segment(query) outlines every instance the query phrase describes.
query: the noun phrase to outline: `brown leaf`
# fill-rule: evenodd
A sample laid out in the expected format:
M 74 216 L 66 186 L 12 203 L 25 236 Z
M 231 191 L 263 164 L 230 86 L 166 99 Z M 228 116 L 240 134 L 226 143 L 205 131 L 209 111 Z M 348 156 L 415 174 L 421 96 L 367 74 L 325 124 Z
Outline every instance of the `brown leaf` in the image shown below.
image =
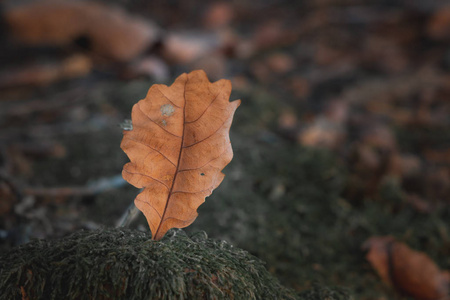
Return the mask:
M 149 22 L 129 15 L 120 9 L 109 7 L 92 2 L 82 1 L 47 1 L 36 1 L 28 4 L 13 7 L 5 11 L 5 19 L 12 34 L 16 39 L 31 45 L 47 45 L 64 46 L 71 45 L 75 40 L 83 37 L 88 39 L 91 45 L 92 51 L 106 58 L 122 61 L 128 61 L 140 54 L 156 40 L 160 30 Z
M 365 258 L 369 261 L 385 283 L 394 287 L 403 294 L 422 300 L 435 300 L 448 299 L 450 283 L 448 273 L 441 271 L 435 263 L 425 254 L 411 249 L 403 243 L 396 241 L 392 236 L 386 236 L 382 237 L 373 237 L 364 243 L 363 248 L 370 250 Z
M 221 171 L 231 160 L 233 155 L 228 133 L 236 109 L 240 104 L 240 100 L 229 102 L 231 83 L 227 80 L 220 80 L 211 84 L 204 71 L 194 71 L 188 74 L 181 74 L 170 87 L 161 84 L 153 85 L 149 90 L 146 98 L 134 105 L 132 112 L 133 130 L 125 132 L 121 147 L 132 161 L 123 166 L 123 178 L 136 187 L 145 189 L 135 198 L 135 205 L 146 215 L 154 240 L 160 240 L 170 228 L 182 228 L 191 224 L 197 216 L 197 209 L 221 182 L 225 176 Z

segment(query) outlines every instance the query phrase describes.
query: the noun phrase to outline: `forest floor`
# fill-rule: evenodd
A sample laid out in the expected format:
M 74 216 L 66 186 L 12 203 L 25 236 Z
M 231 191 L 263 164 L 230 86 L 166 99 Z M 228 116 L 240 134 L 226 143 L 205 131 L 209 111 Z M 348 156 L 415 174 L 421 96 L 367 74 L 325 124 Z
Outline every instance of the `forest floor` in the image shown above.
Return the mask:
M 121 179 L 122 166 L 129 160 L 120 148 L 123 121 L 130 118 L 132 106 L 146 95 L 148 88 L 155 83 L 171 84 L 179 74 L 203 68 L 212 82 L 225 77 L 233 83 L 231 100 L 242 99 L 230 130 L 235 159 L 223 170 L 227 177 L 199 209 L 199 216 L 186 232 L 204 231 L 213 239 L 223 239 L 259 257 L 283 285 L 300 291 L 310 288 L 316 282 L 344 288 L 356 299 L 401 299 L 399 291 L 419 297 L 395 279 L 396 255 L 382 239 L 368 241 L 371 237 L 390 236 L 428 257 L 426 265 L 433 269 L 432 260 L 441 270 L 450 270 L 450 8 L 444 1 L 386 1 L 336 0 L 236 2 L 194 1 L 136 1 L 116 0 L 125 35 L 145 33 L 144 46 L 133 52 L 122 49 L 122 38 L 112 34 L 107 49 L 101 47 L 110 33 L 101 22 L 92 24 L 98 31 L 79 29 L 81 9 L 93 13 L 95 21 L 110 17 L 111 1 L 105 1 L 107 7 L 65 8 L 67 27 L 61 27 L 62 37 L 53 35 L 51 26 L 41 32 L 26 32 L 27 28 L 38 28 L 42 18 L 20 18 L 12 1 L 3 3 L 0 87 L 0 249 L 4 251 L 35 238 L 57 238 L 79 230 L 116 226 L 139 191 Z M 434 271 L 431 285 L 436 285 L 435 291 L 446 294 L 450 276 Z M 419 254 L 406 251 L 406 273 L 418 274 L 424 271 L 413 266 Z M 140 18 L 153 22 L 137 33 L 126 26 Z M 140 216 L 130 226 L 147 232 L 146 219 Z M 46 8 L 47 21 L 62 13 Z M 390 270 L 387 277 L 379 276 L 380 269 Z M 384 261 L 384 266 L 377 266 L 376 259 Z

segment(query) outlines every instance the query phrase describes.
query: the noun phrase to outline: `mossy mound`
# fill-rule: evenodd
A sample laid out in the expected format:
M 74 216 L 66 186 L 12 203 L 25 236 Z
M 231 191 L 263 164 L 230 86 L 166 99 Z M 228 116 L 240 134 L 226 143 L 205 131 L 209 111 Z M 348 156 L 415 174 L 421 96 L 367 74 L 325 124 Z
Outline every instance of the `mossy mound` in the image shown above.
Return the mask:
M 81 231 L 59 240 L 52 241 L 38 240 L 19 247 L 0 257 L 2 267 L 0 273 L 0 299 L 229 299 L 296 299 L 294 292 L 282 286 L 264 267 L 263 263 L 254 256 L 223 241 L 216 241 L 209 239 L 202 233 L 189 237 L 180 230 L 174 230 L 160 242 L 151 241 L 149 233 L 122 229 L 108 229 L 96 231 Z

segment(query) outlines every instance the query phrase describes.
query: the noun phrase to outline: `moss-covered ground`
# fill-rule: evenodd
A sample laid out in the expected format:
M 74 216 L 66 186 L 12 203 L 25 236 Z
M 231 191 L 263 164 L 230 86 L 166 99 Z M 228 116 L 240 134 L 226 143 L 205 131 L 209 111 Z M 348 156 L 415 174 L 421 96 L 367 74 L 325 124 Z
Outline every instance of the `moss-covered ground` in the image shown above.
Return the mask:
M 1 299 L 156 299 L 281 299 L 326 299 L 344 299 L 344 294 L 318 286 L 305 293 L 296 295 L 294 291 L 281 286 L 277 279 L 264 268 L 263 262 L 245 251 L 225 242 L 208 239 L 203 231 L 189 238 L 182 230 L 174 230 L 160 241 L 153 241 L 148 233 L 122 229 L 107 229 L 94 231 L 80 231 L 65 238 L 53 241 L 38 240 L 19 247 L 13 251 L 1 256 L 0 281 Z

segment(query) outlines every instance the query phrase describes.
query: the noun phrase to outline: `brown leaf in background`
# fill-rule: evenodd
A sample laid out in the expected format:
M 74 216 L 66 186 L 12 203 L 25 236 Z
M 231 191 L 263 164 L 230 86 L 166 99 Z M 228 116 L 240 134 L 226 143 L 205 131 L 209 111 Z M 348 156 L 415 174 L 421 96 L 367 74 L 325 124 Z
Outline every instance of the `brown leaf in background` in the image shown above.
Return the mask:
M 19 68 L 9 68 L 0 72 L 0 89 L 5 88 L 28 86 L 42 86 L 47 85 L 59 80 L 81 77 L 89 74 L 92 68 L 92 61 L 88 56 L 80 54 L 75 54 L 70 56 L 59 62 L 47 63 L 36 63 Z
M 121 147 L 132 161 L 124 166 L 122 176 L 130 183 L 136 187 L 145 189 L 135 198 L 135 205 L 145 214 L 154 240 L 160 240 L 170 228 L 182 228 L 191 224 L 197 216 L 197 209 L 221 182 L 225 175 L 220 171 L 231 161 L 233 154 L 228 134 L 235 111 L 241 100 L 230 102 L 228 101 L 231 91 L 231 83 L 227 80 L 220 80 L 211 84 L 203 71 L 194 71 L 188 74 L 181 74 L 170 87 L 158 84 L 151 87 L 146 97 L 133 106 L 132 113 L 133 130 L 125 132 Z
M 295 62 L 293 58 L 289 55 L 285 53 L 276 53 L 271 55 L 266 59 L 266 63 L 271 71 L 276 74 L 284 74 L 294 69 L 295 67 Z
M 227 2 L 214 2 L 208 6 L 203 16 L 203 23 L 206 28 L 211 29 L 218 29 L 223 28 L 229 25 L 233 19 L 235 13 L 234 8 L 232 4 Z
M 447 40 L 450 36 L 450 6 L 442 8 L 436 12 L 429 22 L 427 28 L 428 34 L 433 38 L 439 40 Z
M 327 118 L 319 117 L 308 127 L 303 130 L 298 136 L 299 142 L 303 145 L 314 147 L 321 147 L 331 149 L 336 149 L 345 139 L 345 132 L 340 124 L 332 121 Z
M 364 243 L 363 248 L 369 251 L 366 258 L 377 272 L 385 283 L 394 287 L 401 293 L 420 300 L 442 300 L 449 299 L 450 279 L 449 273 L 445 271 L 441 271 L 435 263 L 425 254 L 421 252 L 413 250 L 403 243 L 396 241 L 392 236 L 386 236 L 382 237 L 372 237 Z
M 195 60 L 208 56 L 225 45 L 227 41 L 227 37 L 218 35 L 213 33 L 208 33 L 197 31 L 191 31 L 186 30 L 182 31 L 167 33 L 162 42 L 163 47 L 162 56 L 168 61 L 177 64 L 185 64 L 193 62 Z
M 66 46 L 73 44 L 77 39 L 86 38 L 93 52 L 105 58 L 121 61 L 128 61 L 136 57 L 156 41 L 159 31 L 157 27 L 149 22 L 127 14 L 122 10 L 98 4 L 93 2 L 74 1 L 40 1 L 12 7 L 5 11 L 5 19 L 13 37 L 22 42 L 32 45 L 43 45 Z

